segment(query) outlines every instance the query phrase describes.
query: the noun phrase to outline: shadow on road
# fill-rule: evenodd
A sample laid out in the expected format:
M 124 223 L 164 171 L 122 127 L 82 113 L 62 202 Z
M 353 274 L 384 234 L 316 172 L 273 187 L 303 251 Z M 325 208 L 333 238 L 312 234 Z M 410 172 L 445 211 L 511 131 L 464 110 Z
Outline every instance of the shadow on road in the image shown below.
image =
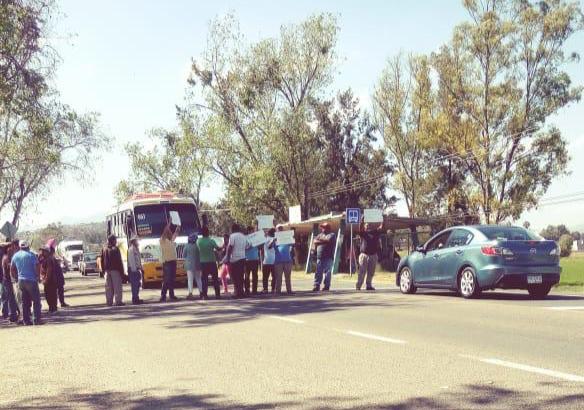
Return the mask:
M 555 409 L 575 409 L 584 407 L 584 394 L 548 394 L 540 392 L 514 390 L 487 385 L 464 385 L 453 391 L 446 391 L 436 395 L 427 397 L 423 396 L 414 397 L 401 401 L 383 403 L 371 398 L 361 398 L 353 396 L 322 396 L 310 398 L 301 397 L 299 393 L 293 392 L 283 395 L 289 398 L 278 401 L 251 403 L 243 403 L 231 400 L 227 396 L 216 394 L 193 394 L 183 389 L 171 395 L 163 391 L 116 392 L 108 391 L 96 393 L 83 393 L 65 389 L 59 396 L 44 397 L 8 403 L 10 409 L 46 409 L 83 408 L 108 410 L 112 408 L 137 410 L 144 409 L 190 409 L 207 408 L 259 410 L 281 408 L 299 408 L 316 410 L 337 409 L 386 409 L 397 410 L 430 409 L 436 410 L 459 409 L 485 409 L 524 408 L 532 410 Z
M 483 291 L 480 296 L 473 300 L 493 300 L 516 301 L 534 301 L 526 291 L 522 292 L 508 291 Z M 555 294 L 551 293 L 545 299 L 535 300 L 540 302 L 545 301 L 584 301 L 584 293 L 582 296 L 572 295 Z M 418 290 L 418 294 L 426 296 L 450 297 L 454 298 L 458 297 L 455 291 L 435 291 L 427 289 L 422 290 Z

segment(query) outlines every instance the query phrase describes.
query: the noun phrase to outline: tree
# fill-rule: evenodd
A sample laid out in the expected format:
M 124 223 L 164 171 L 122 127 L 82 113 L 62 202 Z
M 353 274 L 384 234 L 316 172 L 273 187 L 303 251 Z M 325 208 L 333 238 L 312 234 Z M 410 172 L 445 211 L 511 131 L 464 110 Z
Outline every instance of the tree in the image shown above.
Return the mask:
M 555 226 L 553 225 L 548 225 L 545 229 L 540 232 L 540 235 L 544 238 L 548 240 L 553 240 L 557 242 L 559 241 L 561 236 L 566 235 L 570 235 L 570 231 L 569 231 L 564 224 Z
M 80 114 L 58 101 L 58 94 L 50 85 L 59 58 L 46 40 L 48 33 L 48 22 L 54 15 L 54 2 L 49 0 L 7 0 L 0 2 L 0 189 L 0 212 L 10 205 L 13 211 L 12 222 L 17 226 L 23 210 L 30 200 L 48 191 L 56 180 L 73 171 L 77 179 L 90 176 L 92 161 L 87 161 L 108 141 L 97 129 L 97 117 L 96 113 Z
M 576 59 L 575 55 L 566 56 L 565 45 L 572 35 L 583 28 L 584 20 L 578 4 L 559 0 L 541 2 L 498 0 L 468 0 L 464 3 L 472 21 L 457 26 L 451 43 L 442 47 L 432 58 L 439 80 L 439 86 L 449 98 L 456 115 L 463 119 L 457 127 L 450 127 L 459 142 L 457 151 L 451 152 L 462 160 L 472 184 L 468 184 L 470 204 L 477 207 L 486 223 L 498 223 L 508 218 L 517 219 L 524 210 L 532 208 L 546 191 L 554 177 L 564 174 L 569 157 L 564 139 L 557 128 L 551 126 L 545 127 L 546 121 L 565 106 L 580 99 L 582 88 L 572 86 L 569 76 L 561 70 L 565 64 Z
M 576 231 L 573 231 L 571 234 L 573 238 L 574 241 L 580 241 L 582 237 L 580 232 Z
M 384 150 L 374 146 L 377 141 L 374 127 L 367 114 L 363 114 L 359 106 L 359 101 L 353 95 L 351 89 L 338 94 L 335 100 L 313 102 L 317 126 L 316 135 L 323 159 L 323 189 L 311 196 L 315 200 L 314 209 L 318 209 L 320 213 L 332 211 L 342 211 L 350 207 L 360 207 L 365 208 L 376 207 L 383 208 L 393 204 L 396 198 L 388 198 L 386 192 L 388 177 L 392 172 L 392 168 L 388 162 Z M 347 186 L 355 186 L 355 189 L 346 189 Z
M 202 93 L 206 104 L 195 102 L 191 108 L 203 108 L 212 116 L 207 134 L 201 135 L 197 145 L 209 149 L 213 157 L 212 165 L 215 172 L 224 180 L 227 190 L 226 198 L 232 211 L 232 217 L 250 223 L 258 212 L 271 212 L 281 219 L 286 218 L 288 206 L 301 203 L 305 218 L 315 207 L 310 194 L 322 186 L 321 179 L 320 157 L 314 130 L 311 126 L 312 116 L 310 102 L 319 96 L 332 80 L 338 29 L 335 18 L 328 14 L 318 14 L 299 24 L 282 27 L 278 38 L 265 39 L 245 47 L 233 16 L 213 22 L 210 30 L 207 49 L 199 60 L 194 61 L 190 86 L 193 94 Z
M 202 188 L 210 183 L 212 179 L 208 150 L 195 146 L 198 139 L 197 133 L 204 132 L 203 127 L 198 118 L 188 117 L 182 114 L 180 129 L 171 131 L 163 129 L 154 129 L 150 131 L 149 138 L 152 148 L 146 149 L 143 142 L 131 143 L 126 145 L 126 151 L 129 157 L 131 166 L 131 173 L 129 178 L 120 182 L 116 188 L 115 193 L 117 200 L 121 202 L 132 194 L 141 191 L 170 191 L 191 197 L 197 206 L 201 205 L 200 193 Z
M 573 243 L 573 239 L 571 235 L 569 234 L 563 234 L 559 239 L 558 244 L 559 242 L 560 250 L 560 256 L 563 257 L 568 257 L 571 255 Z

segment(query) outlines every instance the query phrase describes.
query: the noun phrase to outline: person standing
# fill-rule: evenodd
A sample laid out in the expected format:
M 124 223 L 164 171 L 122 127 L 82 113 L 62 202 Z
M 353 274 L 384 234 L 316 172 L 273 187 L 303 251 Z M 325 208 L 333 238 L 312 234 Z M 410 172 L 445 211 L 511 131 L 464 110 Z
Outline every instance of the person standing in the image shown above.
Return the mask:
M 130 245 L 127 252 L 128 279 L 131 286 L 132 300 L 132 304 L 136 305 L 144 303 L 139 297 L 139 294 L 143 269 L 141 261 L 138 238 L 134 235 L 130 241 Z
M 280 295 L 282 291 L 282 275 L 285 279 L 286 289 L 288 294 L 292 294 L 291 275 L 293 260 L 292 256 L 293 248 L 292 244 L 278 244 L 276 239 L 274 274 L 276 283 L 275 288 L 275 292 Z M 278 231 L 283 231 L 283 227 L 279 225 L 277 226 Z
M 229 265 L 227 257 L 227 249 L 229 241 L 229 234 L 223 234 L 223 245 L 220 249 L 220 256 L 219 277 L 224 290 L 224 295 L 229 295 L 228 278 L 230 276 L 229 269 Z
M 215 252 L 220 249 L 216 242 L 211 238 L 209 236 L 209 230 L 207 226 L 204 226 L 201 233 L 203 237 L 197 240 L 196 244 L 199 251 L 200 262 L 201 264 L 202 278 L 201 298 L 208 299 L 208 278 L 211 274 L 216 298 L 220 299 L 220 288 L 218 278 L 217 262 Z
M 51 314 L 57 312 L 57 285 L 54 270 L 54 263 L 48 247 L 44 246 L 39 249 L 40 253 L 39 263 L 40 265 L 40 279 L 44 286 L 45 299 L 48 305 L 48 312 Z
M 203 294 L 202 291 L 201 266 L 199 250 L 196 243 L 197 241 L 197 233 L 194 233 L 188 236 L 188 242 L 185 246 L 184 251 L 184 258 L 185 260 L 184 265 L 187 273 L 188 285 L 188 291 L 187 300 L 193 300 L 193 291 L 194 281 L 196 281 L 198 291 L 201 298 Z
M 336 234 L 332 232 L 329 223 L 324 222 L 320 224 L 320 228 L 321 232 L 316 237 L 313 242 L 316 247 L 317 261 L 313 291 L 319 291 L 324 275 L 324 284 L 323 291 L 329 291 L 330 287 L 334 256 L 336 245 Z
M 56 243 L 55 239 L 51 239 L 47 242 L 46 246 L 50 249 L 50 253 L 52 257 L 53 261 L 55 265 L 54 270 L 56 281 L 57 293 L 60 304 L 62 308 L 70 306 L 65 302 L 64 291 L 65 279 L 61 265 L 55 256 L 55 251 Z
M 36 255 L 30 251 L 29 243 L 23 239 L 19 244 L 20 250 L 13 255 L 11 262 L 11 275 L 18 277 L 18 286 L 21 302 L 21 310 L 23 318 L 23 324 L 28 325 L 42 325 L 41 314 L 41 298 L 38 284 L 40 272 L 40 266 Z M 31 303 L 33 308 L 32 321 L 31 318 Z
M 19 310 L 15 295 L 14 290 L 11 272 L 11 261 L 14 254 L 18 249 L 19 245 L 17 240 L 8 244 L 5 249 L 2 259 L 2 266 L 0 274 L 1 274 L 2 278 L 0 282 L 1 294 L 1 313 L 3 318 L 8 320 L 12 323 L 16 323 L 18 318 Z
M 361 239 L 360 248 L 360 253 L 358 261 L 359 265 L 359 271 L 356 286 L 356 290 L 361 290 L 364 280 L 366 284 L 366 290 L 373 291 L 376 289 L 372 286 L 372 282 L 378 260 L 378 254 L 380 250 L 380 237 L 382 229 L 382 225 L 376 229 L 372 229 L 369 224 L 361 224 L 359 235 Z
M 263 293 L 268 293 L 268 283 L 271 275 L 271 293 L 275 292 L 276 284 L 274 273 L 275 256 L 276 252 L 275 247 L 275 229 L 271 228 L 267 234 L 266 241 L 263 246 L 263 252 L 262 275 Z
M 244 288 L 243 284 L 245 264 L 245 252 L 248 247 L 248 242 L 246 236 L 242 233 L 239 225 L 235 223 L 232 226 L 232 232 L 229 238 L 229 241 L 227 249 L 227 260 L 229 264 L 229 269 L 230 275 L 234 283 L 234 298 L 240 298 L 244 296 Z
M 257 295 L 258 281 L 259 257 L 259 247 L 254 247 L 250 246 L 250 247 L 246 249 L 245 256 L 245 275 L 244 279 L 245 289 L 245 294 L 248 295 L 250 294 L 250 275 L 251 277 L 251 292 L 253 295 Z M 247 233 L 251 235 L 254 231 L 254 228 L 250 226 L 247 229 Z
M 171 222 L 169 221 L 163 230 L 160 240 L 161 259 L 163 272 L 163 280 L 160 301 L 165 303 L 168 291 L 170 301 L 177 301 L 178 299 L 175 295 L 174 290 L 174 286 L 176 278 L 177 260 L 177 254 L 175 241 L 180 231 L 180 226 L 177 225 L 173 234 L 171 227 Z
M 105 293 L 107 306 L 112 306 L 115 299 L 115 306 L 124 306 L 122 299 L 123 295 L 122 282 L 122 275 L 124 271 L 121 253 L 117 245 L 117 237 L 113 234 L 108 237 L 107 246 L 102 251 L 101 257 L 102 263 L 102 268 L 105 272 Z

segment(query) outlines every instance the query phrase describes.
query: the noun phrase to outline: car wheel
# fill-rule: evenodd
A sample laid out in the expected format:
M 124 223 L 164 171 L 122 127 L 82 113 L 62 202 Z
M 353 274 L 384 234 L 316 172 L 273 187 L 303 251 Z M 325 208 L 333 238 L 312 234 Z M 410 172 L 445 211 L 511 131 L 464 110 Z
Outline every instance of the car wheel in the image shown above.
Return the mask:
M 413 282 L 413 277 L 412 272 L 409 267 L 404 267 L 400 272 L 400 291 L 405 294 L 410 294 L 415 293 L 416 289 Z
M 527 290 L 529 294 L 532 299 L 542 299 L 546 297 L 550 291 L 552 286 L 548 285 L 536 285 L 534 286 L 529 286 Z
M 471 267 L 465 267 L 462 271 L 459 278 L 458 284 L 459 292 L 461 296 L 467 299 L 475 297 L 479 295 L 480 291 L 476 277 L 475 270 Z

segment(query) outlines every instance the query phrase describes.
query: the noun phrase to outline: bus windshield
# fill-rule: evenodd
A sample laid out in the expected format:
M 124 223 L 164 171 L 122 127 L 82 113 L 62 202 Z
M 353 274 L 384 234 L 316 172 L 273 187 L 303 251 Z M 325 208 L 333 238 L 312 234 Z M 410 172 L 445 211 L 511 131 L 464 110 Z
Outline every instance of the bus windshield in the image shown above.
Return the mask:
M 196 209 L 193 204 L 157 204 L 153 205 L 148 205 L 136 206 L 134 210 L 137 232 L 138 236 L 143 237 L 160 237 L 165 226 L 170 219 L 170 211 L 174 211 L 178 212 L 181 222 L 181 228 L 180 235 L 189 235 L 200 230 Z

